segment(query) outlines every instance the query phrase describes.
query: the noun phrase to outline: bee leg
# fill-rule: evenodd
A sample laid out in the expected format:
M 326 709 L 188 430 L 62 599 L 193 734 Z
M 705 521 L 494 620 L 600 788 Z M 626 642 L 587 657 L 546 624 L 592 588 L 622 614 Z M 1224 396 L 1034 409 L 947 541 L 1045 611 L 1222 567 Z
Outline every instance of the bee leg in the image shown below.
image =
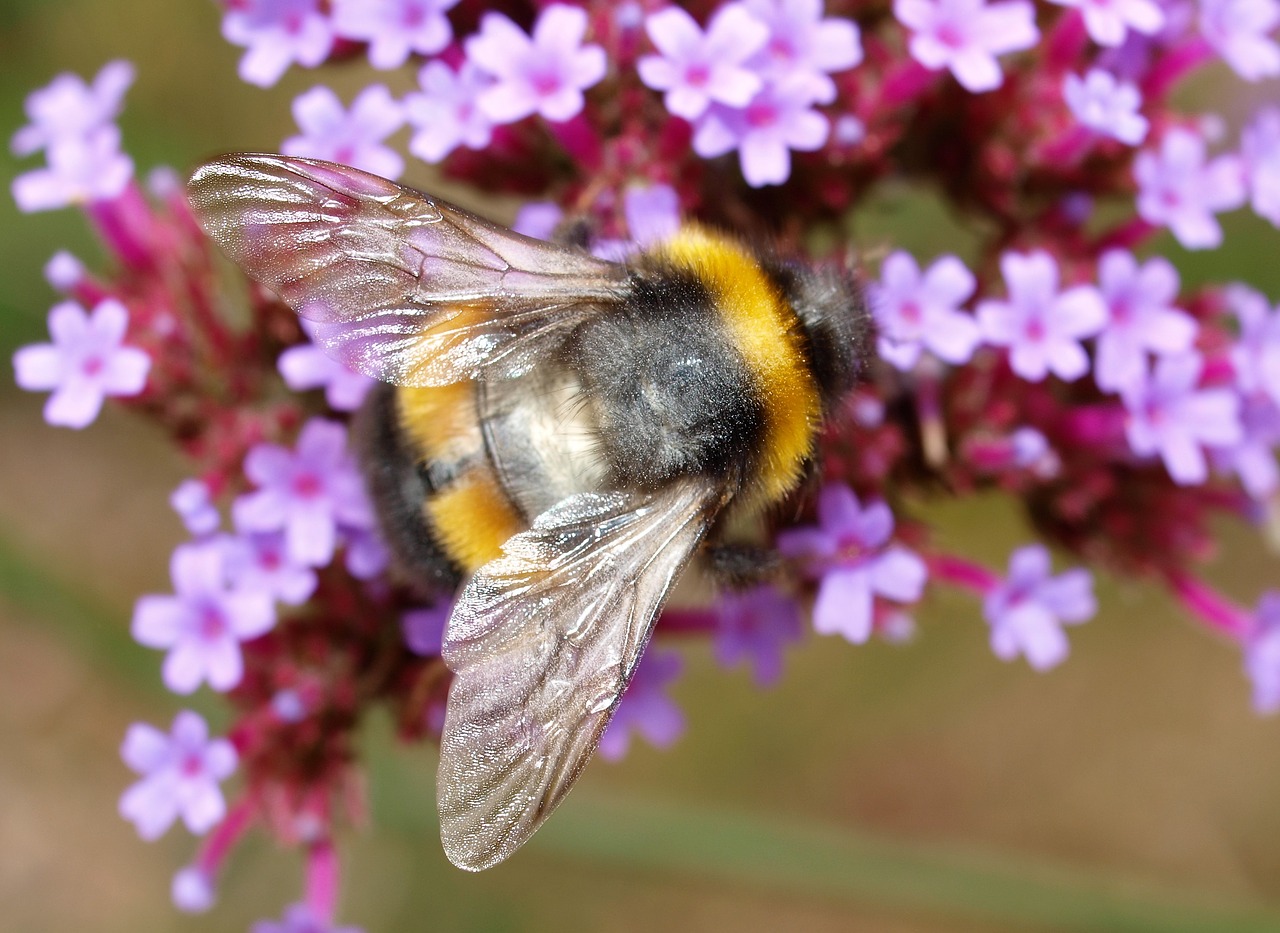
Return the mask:
M 755 545 L 735 543 L 708 545 L 704 550 L 707 569 L 714 579 L 723 587 L 735 590 L 748 589 L 777 579 L 782 569 L 782 562 L 777 552 L 771 548 Z
M 455 591 L 461 580 L 462 573 L 448 558 L 433 534 L 424 514 L 424 506 L 433 491 L 426 467 L 419 462 L 402 435 L 396 413 L 394 387 L 380 382 L 372 388 L 353 422 L 352 433 L 365 480 L 384 539 L 396 565 L 407 579 L 431 595 Z

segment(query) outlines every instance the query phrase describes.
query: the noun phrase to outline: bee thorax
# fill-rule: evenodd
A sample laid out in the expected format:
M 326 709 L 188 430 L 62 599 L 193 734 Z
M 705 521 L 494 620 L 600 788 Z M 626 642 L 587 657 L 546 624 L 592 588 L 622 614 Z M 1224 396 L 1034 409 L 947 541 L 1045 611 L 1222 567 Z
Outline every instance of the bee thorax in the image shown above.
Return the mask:
M 580 376 L 595 407 L 603 452 L 618 483 L 645 488 L 658 486 L 678 476 L 694 474 L 737 475 L 757 444 L 762 427 L 762 409 L 753 391 L 749 373 L 712 317 L 696 314 L 679 317 L 628 316 L 602 320 L 585 328 L 577 343 Z

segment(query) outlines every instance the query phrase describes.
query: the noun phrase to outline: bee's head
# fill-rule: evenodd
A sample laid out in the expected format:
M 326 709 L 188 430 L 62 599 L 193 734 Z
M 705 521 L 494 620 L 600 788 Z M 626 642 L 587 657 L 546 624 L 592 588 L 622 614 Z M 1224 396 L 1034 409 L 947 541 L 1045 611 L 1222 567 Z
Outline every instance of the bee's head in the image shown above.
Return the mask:
M 814 374 L 819 386 L 824 409 L 829 410 L 851 389 L 863 368 L 868 345 L 869 317 L 864 294 L 851 268 L 845 265 L 808 266 L 799 264 L 787 264 L 772 270 L 786 298 L 800 321 Z

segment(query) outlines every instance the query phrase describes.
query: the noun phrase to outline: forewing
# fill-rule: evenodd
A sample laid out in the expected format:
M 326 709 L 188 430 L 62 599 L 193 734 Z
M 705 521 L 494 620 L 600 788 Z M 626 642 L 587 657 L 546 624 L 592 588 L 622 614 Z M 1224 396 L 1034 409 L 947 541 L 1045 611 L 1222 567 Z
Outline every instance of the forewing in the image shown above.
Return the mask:
M 254 278 L 273 290 L 302 316 L 317 323 L 316 342 L 353 369 L 398 385 L 438 385 L 462 380 L 520 375 L 579 324 L 626 293 L 626 269 L 571 249 L 523 236 L 448 204 L 360 170 L 323 161 L 262 154 L 235 154 L 201 165 L 188 184 L 188 199 L 205 232 Z
M 444 851 L 456 866 L 477 871 L 501 861 L 522 845 L 568 792 L 593 751 L 635 669 L 666 597 L 720 507 L 722 495 L 713 481 L 689 477 L 657 493 L 588 493 L 571 496 L 538 517 L 530 530 L 516 535 L 505 544 L 503 556 L 479 568 L 461 593 L 446 629 L 443 656 L 455 673 L 442 736 L 437 795 Z

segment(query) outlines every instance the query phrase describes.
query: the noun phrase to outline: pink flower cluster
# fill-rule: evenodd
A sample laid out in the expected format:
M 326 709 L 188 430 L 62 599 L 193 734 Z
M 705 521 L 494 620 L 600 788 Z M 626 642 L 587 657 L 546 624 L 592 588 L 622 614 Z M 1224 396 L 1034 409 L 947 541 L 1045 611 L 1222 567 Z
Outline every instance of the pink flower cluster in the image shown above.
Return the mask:
M 586 221 L 595 253 L 621 261 L 690 220 L 775 242 L 784 257 L 835 236 L 843 249 L 868 198 L 900 179 L 936 190 L 974 233 L 942 256 L 888 249 L 860 269 L 875 326 L 863 377 L 816 453 L 824 480 L 796 519 L 769 529 L 778 573 L 700 610 L 668 610 L 657 631 L 702 634 L 726 668 L 745 661 L 762 687 L 784 675 L 786 648 L 812 631 L 837 645 L 910 636 L 930 591 L 949 586 L 968 592 L 994 655 L 1047 671 L 1069 656 L 1068 629 L 1095 614 L 1090 570 L 1053 571 L 1051 552 L 1166 585 L 1193 618 L 1238 644 L 1258 710 L 1280 710 L 1280 594 L 1251 594 L 1244 609 L 1200 579 L 1218 515 L 1260 516 L 1280 493 L 1280 307 L 1244 282 L 1188 287 L 1154 245 L 1209 251 L 1225 241 L 1219 215 L 1244 208 L 1280 228 L 1280 108 L 1262 106 L 1233 137 L 1210 115 L 1177 112 L 1171 97 L 1187 75 L 1218 60 L 1246 82 L 1280 74 L 1280 0 L 739 0 L 639 3 L 428 0 L 224 0 L 223 36 L 243 49 L 241 78 L 266 88 L 296 65 L 328 75 L 361 56 L 377 70 L 410 69 L 418 88 L 400 97 L 373 81 L 346 103 L 322 83 L 292 101 L 298 132 L 281 131 L 284 152 L 350 163 L 392 178 L 415 173 L 418 159 L 481 189 L 526 197 L 517 229 L 548 238 L 565 219 Z M 348 442 L 348 423 L 371 384 L 323 354 L 289 311 L 263 290 L 223 281 L 170 172 L 138 184 L 115 123 L 134 69 L 113 61 L 90 82 L 65 74 L 31 95 L 13 152 L 46 160 L 17 178 L 12 194 L 23 211 L 80 206 L 114 258 L 103 274 L 60 252 L 45 272 L 61 299 L 49 313 L 50 342 L 20 349 L 13 361 L 18 385 L 49 394 L 47 422 L 84 428 L 107 400 L 154 420 L 191 459 L 193 476 L 171 498 L 191 537 L 173 552 L 171 593 L 141 597 L 131 624 L 138 642 L 164 652 L 159 674 L 173 692 L 218 691 L 235 714 L 227 737 L 212 737 L 199 715 L 181 712 L 168 732 L 136 724 L 121 749 L 139 781 L 121 797 L 121 813 L 152 839 L 179 819 L 203 838 L 193 862 L 174 877 L 173 901 L 187 911 L 211 907 L 221 866 L 246 831 L 259 826 L 307 852 L 304 897 L 258 931 L 335 931 L 335 826 L 360 815 L 354 729 L 371 707 L 388 707 L 407 739 L 438 736 L 449 675 L 438 657 L 451 594 L 422 593 L 391 573 Z M 998 489 L 1022 503 L 1041 540 L 1016 548 L 1002 570 L 939 549 L 919 507 L 922 490 L 966 495 Z M 680 671 L 679 657 L 651 650 L 600 747 L 607 758 L 623 755 L 633 734 L 665 747 L 684 729 L 683 714 L 664 691 Z M 248 325 L 230 323 L 217 309 L 248 293 Z M 238 767 L 240 785 L 228 804 L 219 787 Z

